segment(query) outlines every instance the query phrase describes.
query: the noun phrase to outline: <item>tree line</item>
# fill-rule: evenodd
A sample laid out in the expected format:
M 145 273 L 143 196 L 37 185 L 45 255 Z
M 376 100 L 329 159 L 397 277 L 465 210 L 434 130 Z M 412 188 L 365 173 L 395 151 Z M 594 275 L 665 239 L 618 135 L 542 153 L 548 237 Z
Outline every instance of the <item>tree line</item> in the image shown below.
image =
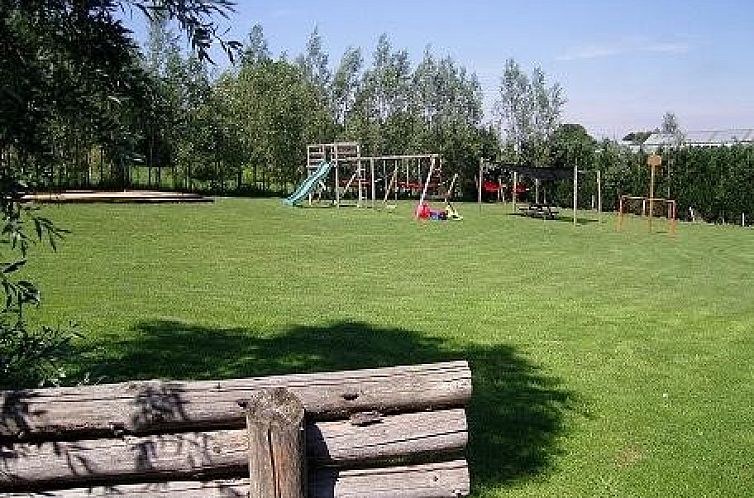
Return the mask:
M 438 57 L 428 47 L 420 62 L 413 67 L 407 51 L 394 48 L 386 34 L 380 37 L 369 62 L 360 48 L 349 48 L 333 66 L 318 30 L 311 33 L 303 53 L 293 58 L 271 56 L 261 25 L 252 27 L 236 64 L 212 80 L 190 59 L 182 60 L 176 41 L 165 24 L 153 21 L 147 52 L 151 58 L 148 69 L 167 111 L 155 116 L 159 121 L 149 128 L 148 142 L 155 145 L 145 155 L 145 165 L 158 171 L 168 168 L 180 177 L 179 185 L 185 188 L 234 189 L 280 193 L 291 188 L 305 174 L 306 144 L 342 141 L 360 141 L 364 155 L 377 155 L 433 152 L 443 154 L 448 173 L 470 173 L 480 155 L 492 155 L 497 148 L 496 130 L 483 124 L 482 91 L 476 76 L 449 57 Z
M 729 146 L 711 147 L 667 147 L 656 152 L 664 157 L 662 167 L 656 178 L 655 196 L 677 200 L 679 219 L 703 221 L 714 223 L 741 223 L 743 218 L 745 224 L 750 225 L 754 214 L 754 146 L 740 144 L 734 144 Z M 619 195 L 631 195 L 648 196 L 650 171 L 646 164 L 647 153 L 643 152 L 634 153 L 620 150 L 608 143 L 597 152 L 593 163 L 605 171 L 605 184 L 603 194 L 612 203 L 616 203 Z M 617 205 L 613 204 L 607 208 L 617 209 Z
M 654 152 L 662 156 L 662 166 L 657 172 L 655 184 L 655 197 L 675 200 L 677 204 L 677 216 L 682 220 L 706 221 L 712 223 L 740 223 L 751 224 L 754 217 L 754 147 L 746 144 L 735 144 L 713 147 L 686 147 L 681 138 Z M 612 140 L 594 140 L 581 125 L 565 124 L 558 127 L 550 141 L 550 164 L 565 167 L 576 167 L 585 173 L 580 175 L 579 202 L 581 208 L 594 208 L 594 202 L 598 195 L 594 171 L 601 170 L 603 210 L 617 211 L 620 196 L 649 197 L 650 170 L 647 164 L 648 151 L 632 149 Z M 572 206 L 572 186 L 568 180 L 552 187 L 550 201 L 565 207 Z M 631 206 L 635 215 L 641 212 L 638 206 Z
M 443 154 L 446 171 L 471 179 L 478 156 L 492 156 L 499 147 L 494 127 L 483 124 L 482 91 L 476 76 L 450 57 L 439 57 L 428 47 L 417 65 L 412 65 L 408 52 L 394 47 L 386 34 L 381 36 L 368 62 L 360 48 L 350 48 L 332 65 L 318 30 L 312 32 L 303 53 L 290 59 L 287 54 L 272 57 L 261 26 L 253 26 L 228 69 L 212 75 L 213 66 L 195 53 L 185 54 L 165 12 L 156 12 L 150 17 L 148 41 L 143 51 L 133 44 L 120 44 L 114 62 L 109 53 L 103 61 L 90 61 L 86 67 L 74 67 L 77 77 L 62 80 L 70 84 L 54 89 L 56 74 L 45 75 L 45 119 L 33 122 L 38 128 L 0 142 L 3 162 L 25 171 L 31 182 L 41 189 L 82 187 L 121 188 L 136 186 L 218 192 L 280 194 L 292 188 L 305 173 L 306 144 L 344 140 L 361 142 L 363 154 L 379 155 L 430 152 Z M 97 29 L 124 29 L 117 21 Z M 9 115 L 8 122 L 20 121 Z
M 5 167 L 21 172 L 38 189 L 82 187 L 113 188 L 142 187 L 245 194 L 284 194 L 305 176 L 306 144 L 338 141 L 360 141 L 364 155 L 442 153 L 447 174 L 459 173 L 462 194 L 473 199 L 479 158 L 543 166 L 573 166 L 602 170 L 604 209 L 615 209 L 619 194 L 646 195 L 646 169 L 642 152 L 633 153 L 612 141 L 596 141 L 578 124 L 561 123 L 566 97 L 558 82 L 550 82 L 541 67 L 527 75 L 513 59 L 505 61 L 492 122 L 485 121 L 481 86 L 475 74 L 451 58 L 437 55 L 428 47 L 414 65 L 408 51 L 396 48 L 384 34 L 368 57 L 361 48 L 349 48 L 334 61 L 326 51 L 321 33 L 314 29 L 302 54 L 272 56 L 261 25 L 252 26 L 244 43 L 226 44 L 233 63 L 220 73 L 207 60 L 209 30 L 197 32 L 206 38 L 191 43 L 199 50 L 186 53 L 174 28 L 180 21 L 170 9 L 150 10 L 148 39 L 143 49 L 135 44 L 117 18 L 47 10 L 45 19 L 27 15 L 33 3 L 20 2 L 5 19 L 15 46 L 1 61 L 9 77 L 10 104 L 3 108 L 0 159 Z M 678 200 L 681 216 L 688 216 L 691 208 L 710 221 L 730 220 L 742 213 L 752 216 L 749 174 L 752 153 L 744 147 L 687 150 L 674 143 L 665 175 L 659 178 L 658 191 Z M 570 206 L 569 184 L 549 186 L 551 201 Z M 595 193 L 594 181 L 584 177 L 580 198 L 590 206 Z M 674 115 L 664 116 L 662 129 L 680 129 Z

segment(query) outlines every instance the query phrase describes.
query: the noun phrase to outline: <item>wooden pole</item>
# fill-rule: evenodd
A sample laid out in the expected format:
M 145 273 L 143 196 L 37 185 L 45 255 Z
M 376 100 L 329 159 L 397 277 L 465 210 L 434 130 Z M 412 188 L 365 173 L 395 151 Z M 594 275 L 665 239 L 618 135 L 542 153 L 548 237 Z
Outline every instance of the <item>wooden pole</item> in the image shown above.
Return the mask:
M 364 163 L 362 161 L 360 151 L 360 145 L 356 145 L 356 151 L 357 169 L 359 176 L 359 190 L 358 194 L 359 198 L 357 205 L 358 207 L 362 207 L 365 205 L 367 196 L 366 189 L 367 188 L 364 181 L 365 173 Z
M 304 408 L 300 400 L 284 387 L 262 389 L 254 394 L 245 407 L 248 433 L 249 467 L 250 478 L 249 491 L 251 497 L 288 498 L 306 498 L 306 464 L 304 418 Z
M 513 175 L 512 201 L 513 208 L 513 212 L 515 213 L 517 208 L 517 194 L 518 176 L 517 172 L 514 172 Z
M 624 197 L 624 196 L 621 195 L 619 199 L 619 207 L 618 220 L 616 228 L 617 231 L 621 231 L 623 222 Z
M 371 156 L 362 156 L 361 158 L 364 160 L 370 159 L 381 160 L 386 160 L 390 161 L 397 160 L 429 159 L 433 157 L 439 158 L 441 154 L 408 154 L 406 155 L 393 155 Z
M 578 195 L 578 169 L 576 163 L 574 163 L 573 184 L 573 222 L 574 226 L 577 225 L 577 217 Z
M 674 161 L 674 149 L 668 150 L 669 158 L 667 164 L 667 181 L 666 198 L 669 199 L 671 198 L 671 168 Z
M 390 192 L 396 187 L 398 166 L 396 165 L 392 176 L 389 184 L 385 191 L 383 202 L 383 206 L 387 206 L 387 202 L 389 198 Z
M 387 170 L 386 166 L 387 160 L 388 159 L 384 159 L 380 160 L 382 167 L 383 186 L 385 190 L 386 192 L 388 188 Z
M 357 207 L 363 207 L 364 196 L 363 173 L 362 164 L 360 159 L 358 159 L 357 162 L 358 187 L 358 196 Z
M 307 159 L 306 164 L 304 170 L 308 178 L 310 171 L 310 166 L 312 162 L 311 155 L 313 145 L 307 145 Z M 308 205 L 312 207 L 313 199 L 313 192 L 311 189 L 307 197 L 308 197 Z M 254 169 L 254 185 L 256 188 L 256 166 Z
M 418 162 L 417 160 L 417 179 L 420 189 L 423 176 L 422 178 L 421 160 L 421 158 Z
M 482 193 L 483 171 L 483 165 L 484 159 L 480 157 L 479 161 L 479 165 L 478 198 L 478 202 L 479 210 L 481 213 L 482 207 Z
M 653 206 L 654 198 L 654 194 L 655 174 L 656 168 L 654 165 L 650 165 L 651 173 L 650 182 L 649 203 L 648 226 L 648 230 L 651 234 L 652 230 Z
M 400 168 L 403 162 L 403 159 L 396 159 L 394 162 L 394 166 L 393 177 L 391 177 L 391 181 L 393 184 L 393 188 L 394 200 L 397 205 L 398 195 L 398 175 L 400 171 Z
M 602 186 L 601 177 L 601 170 L 598 169 L 596 172 L 597 192 L 597 203 L 598 215 L 600 222 L 602 217 L 602 210 L 602 197 L 601 184 Z
M 335 198 L 336 206 L 340 208 L 340 197 L 339 174 L 338 149 L 336 144 L 333 147 L 334 164 L 335 170 Z
M 676 210 L 677 208 L 676 201 L 672 200 L 670 201 L 671 205 L 672 212 L 671 225 L 671 234 L 674 235 L 676 234 L 677 219 Z
M 453 193 L 458 176 L 457 172 L 452 178 L 450 185 L 447 191 L 446 192 L 445 201 L 448 202 L 453 195 Z
M 647 157 L 647 164 L 650 168 L 651 172 L 650 179 L 649 204 L 648 225 L 648 230 L 651 234 L 652 230 L 653 207 L 654 199 L 654 186 L 655 182 L 656 168 L 660 167 L 662 163 L 662 157 L 656 154 L 652 154 Z
M 402 158 L 401 160 L 395 164 L 393 179 L 394 179 L 393 193 L 394 191 L 394 201 L 397 206 L 398 198 L 398 179 L 400 164 L 401 166 L 403 162 Z
M 405 194 L 408 189 L 409 183 L 409 179 L 411 175 L 409 170 L 411 169 L 411 161 L 407 159 L 406 164 L 406 183 L 403 184 L 403 193 Z M 417 162 L 419 161 L 417 158 Z
M 371 186 L 372 208 L 375 208 L 376 191 L 375 172 L 375 168 L 374 159 L 370 159 L 370 168 Z
M 395 184 L 393 187 L 393 197 L 396 207 L 398 204 L 398 176 L 399 172 L 398 170 L 398 166 L 396 166 L 395 169 Z M 400 162 L 403 163 L 403 161 Z

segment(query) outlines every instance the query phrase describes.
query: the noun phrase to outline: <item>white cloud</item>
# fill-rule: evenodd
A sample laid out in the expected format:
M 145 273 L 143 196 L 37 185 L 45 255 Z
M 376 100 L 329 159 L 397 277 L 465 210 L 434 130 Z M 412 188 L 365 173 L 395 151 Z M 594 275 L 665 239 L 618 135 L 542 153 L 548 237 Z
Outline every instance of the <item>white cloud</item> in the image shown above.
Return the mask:
M 557 57 L 556 60 L 563 61 L 586 60 L 633 54 L 660 54 L 675 55 L 687 53 L 691 48 L 689 43 L 684 41 L 666 41 L 654 40 L 643 38 L 636 37 L 632 38 L 627 38 L 616 42 L 578 47 Z

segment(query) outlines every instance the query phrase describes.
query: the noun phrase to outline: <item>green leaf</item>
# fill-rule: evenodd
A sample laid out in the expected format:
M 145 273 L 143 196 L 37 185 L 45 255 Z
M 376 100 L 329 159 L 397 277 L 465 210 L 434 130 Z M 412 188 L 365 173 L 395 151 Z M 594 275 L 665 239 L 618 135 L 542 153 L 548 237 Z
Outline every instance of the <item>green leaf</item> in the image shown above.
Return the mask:
M 26 264 L 26 260 L 24 259 L 23 259 L 7 265 L 6 264 L 2 270 L 2 273 L 7 274 L 12 273 L 18 270 Z

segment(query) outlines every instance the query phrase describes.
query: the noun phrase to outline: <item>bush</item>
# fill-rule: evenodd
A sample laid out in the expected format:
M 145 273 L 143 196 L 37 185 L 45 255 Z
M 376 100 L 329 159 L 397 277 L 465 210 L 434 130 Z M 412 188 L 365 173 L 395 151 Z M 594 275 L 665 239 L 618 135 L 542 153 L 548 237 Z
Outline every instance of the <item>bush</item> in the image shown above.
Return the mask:
M 24 319 L 24 313 L 29 306 L 38 306 L 41 301 L 40 292 L 33 283 L 22 278 L 22 273 L 27 264 L 27 251 L 31 243 L 46 241 L 54 251 L 58 240 L 66 231 L 55 226 L 51 220 L 38 215 L 35 209 L 20 203 L 25 186 L 7 177 L 0 180 L 0 211 L 2 215 L 2 230 L 0 241 L 5 248 L 6 262 L 0 263 L 0 281 L 5 297 L 4 305 L 0 312 L 0 387 L 13 388 L 53 381 L 60 377 L 58 362 L 68 351 L 73 332 L 43 326 L 37 331 L 29 330 Z M 24 229 L 28 221 L 34 226 L 34 235 L 28 235 Z

